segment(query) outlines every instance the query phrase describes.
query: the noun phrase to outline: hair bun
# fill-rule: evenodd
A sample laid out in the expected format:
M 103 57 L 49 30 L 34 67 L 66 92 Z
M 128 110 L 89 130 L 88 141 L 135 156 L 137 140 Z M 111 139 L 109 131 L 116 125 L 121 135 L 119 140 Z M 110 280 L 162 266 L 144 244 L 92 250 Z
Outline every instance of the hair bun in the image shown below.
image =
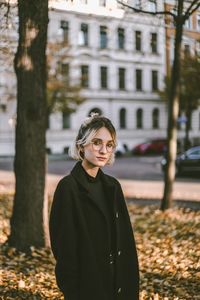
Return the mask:
M 89 117 L 85 118 L 85 119 L 82 124 L 83 127 L 87 126 L 93 119 L 100 116 L 99 113 L 95 112 L 91 112 Z

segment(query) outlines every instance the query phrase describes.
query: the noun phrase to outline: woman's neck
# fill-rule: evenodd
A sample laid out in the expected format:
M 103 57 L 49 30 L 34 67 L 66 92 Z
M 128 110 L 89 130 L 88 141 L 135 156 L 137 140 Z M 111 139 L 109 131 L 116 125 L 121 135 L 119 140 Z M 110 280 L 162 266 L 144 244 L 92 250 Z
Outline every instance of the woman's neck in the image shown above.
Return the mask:
M 87 161 L 83 160 L 82 162 L 82 166 L 87 173 L 91 176 L 95 178 L 98 172 L 99 168 L 98 166 L 95 166 L 91 164 Z

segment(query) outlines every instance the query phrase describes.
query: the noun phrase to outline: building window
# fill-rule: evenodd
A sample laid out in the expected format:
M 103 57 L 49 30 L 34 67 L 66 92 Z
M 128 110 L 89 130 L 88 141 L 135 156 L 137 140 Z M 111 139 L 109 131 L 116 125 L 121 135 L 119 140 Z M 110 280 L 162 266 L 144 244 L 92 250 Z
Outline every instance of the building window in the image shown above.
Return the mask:
M 85 88 L 89 87 L 89 67 L 86 65 L 82 65 L 81 68 L 81 85 L 84 89 Z
M 185 22 L 184 27 L 186 29 L 192 29 L 192 20 L 190 16 Z
M 124 90 L 125 88 L 125 68 L 119 68 L 118 71 L 118 86 L 120 90 Z
M 142 70 L 140 69 L 136 69 L 136 89 L 137 91 L 141 91 L 142 89 Z
M 62 28 L 62 38 L 64 43 L 68 43 L 69 41 L 69 23 L 67 21 L 61 20 L 60 25 L 61 30 Z
M 190 45 L 186 44 L 184 46 L 184 55 L 188 57 L 189 55 L 190 57 L 191 50 L 190 49 Z
M 120 49 L 124 49 L 125 43 L 125 32 L 123 28 L 118 28 L 118 48 Z
M 100 48 L 102 49 L 107 48 L 108 39 L 107 38 L 107 27 L 105 26 L 100 26 Z
M 134 0 L 134 4 L 135 8 L 140 9 L 142 9 L 142 3 L 141 2 L 143 1 L 139 0 Z
M 125 129 L 126 127 L 126 110 L 127 109 L 123 108 L 121 109 L 120 110 L 119 116 L 120 118 L 120 129 Z
M 157 53 L 157 33 L 151 33 L 151 52 L 153 53 Z
M 159 110 L 160 109 L 156 108 L 154 110 L 153 108 L 152 117 L 152 128 L 154 129 L 158 129 L 159 127 Z
M 148 3 L 148 10 L 151 12 L 156 12 L 157 10 L 157 5 L 156 0 L 149 0 Z
M 141 47 L 141 31 L 135 31 L 135 50 L 137 51 L 141 51 L 142 50 Z
M 136 115 L 136 128 L 138 129 L 142 129 L 143 127 L 143 111 L 140 107 L 138 110 L 137 108 Z
M 101 66 L 100 69 L 100 76 L 101 84 L 101 88 L 106 89 L 107 89 L 107 67 L 103 66 Z
M 61 63 L 60 66 L 60 72 L 62 77 L 62 81 L 63 80 L 68 83 L 69 83 L 69 64 L 67 63 Z
M 101 6 L 105 7 L 106 5 L 106 0 L 99 0 L 99 6 Z
M 154 70 L 152 70 L 152 91 L 158 91 L 158 71 Z
M 196 20 L 197 24 L 196 22 L 197 30 L 200 31 L 200 14 L 197 14 L 197 22 Z
M 70 127 L 70 113 L 68 112 L 63 112 L 62 115 L 62 125 L 63 129 L 69 129 Z
M 88 46 L 88 24 L 82 23 L 81 26 L 79 34 L 79 45 Z
M 102 115 L 102 113 L 101 109 L 100 109 L 96 107 L 94 108 L 93 108 L 89 111 L 88 116 L 89 117 L 90 117 L 92 113 L 96 113 L 100 115 Z

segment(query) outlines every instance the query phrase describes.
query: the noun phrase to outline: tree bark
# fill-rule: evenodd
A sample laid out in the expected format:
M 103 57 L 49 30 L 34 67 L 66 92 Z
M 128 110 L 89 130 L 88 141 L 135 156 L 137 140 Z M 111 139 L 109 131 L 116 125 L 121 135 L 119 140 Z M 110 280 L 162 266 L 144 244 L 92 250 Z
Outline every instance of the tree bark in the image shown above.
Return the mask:
M 18 0 L 19 28 L 19 41 L 14 63 L 17 80 L 17 113 L 16 136 L 16 149 L 14 165 L 16 184 L 13 212 L 11 219 L 11 233 L 7 242 L 21 251 L 26 251 L 32 246 L 38 247 L 45 246 L 47 239 L 44 221 L 45 210 L 48 206 L 44 204 L 45 172 L 45 153 L 46 143 L 45 139 L 46 125 L 46 109 L 47 105 L 46 100 L 46 52 L 47 36 L 48 14 L 48 0 Z
M 184 21 L 183 20 L 183 4 L 184 0 L 178 0 L 178 11 L 176 23 L 175 45 L 174 50 L 174 59 L 172 68 L 171 79 L 172 77 L 168 109 L 168 127 L 167 132 L 168 140 L 167 163 L 165 174 L 165 181 L 163 198 L 161 202 L 161 210 L 166 210 L 172 206 L 173 196 L 173 185 L 175 178 L 175 174 L 176 168 L 175 164 L 177 149 L 177 121 L 179 109 L 180 80 L 180 65 L 181 51 L 181 47 L 183 28 Z

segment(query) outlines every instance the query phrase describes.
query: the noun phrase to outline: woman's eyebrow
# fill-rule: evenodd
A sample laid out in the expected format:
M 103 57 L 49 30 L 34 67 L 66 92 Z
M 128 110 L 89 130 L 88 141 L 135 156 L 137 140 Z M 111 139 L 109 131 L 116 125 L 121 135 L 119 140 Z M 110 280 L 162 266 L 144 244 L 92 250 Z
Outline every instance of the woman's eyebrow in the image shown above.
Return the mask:
M 99 138 L 93 138 L 94 141 L 95 139 L 98 140 L 104 141 L 103 139 Z M 114 140 L 110 139 L 112 140 L 105 140 L 107 142 L 114 142 Z

